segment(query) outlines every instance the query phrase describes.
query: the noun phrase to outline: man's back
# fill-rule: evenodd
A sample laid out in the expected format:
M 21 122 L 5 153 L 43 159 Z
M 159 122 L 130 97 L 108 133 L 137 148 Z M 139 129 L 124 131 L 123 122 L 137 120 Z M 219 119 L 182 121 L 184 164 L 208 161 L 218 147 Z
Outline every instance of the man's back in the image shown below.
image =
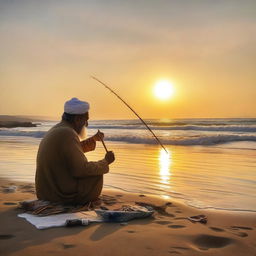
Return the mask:
M 69 167 L 67 161 L 69 154 L 70 141 L 78 139 L 77 135 L 74 130 L 70 127 L 65 122 L 61 122 L 50 129 L 46 135 L 41 142 L 39 148 L 37 158 L 36 181 L 36 190 L 38 198 L 44 200 L 55 201 L 72 202 L 77 195 L 78 191 L 77 184 L 77 179 L 73 176 L 72 171 Z M 82 149 L 81 150 L 81 154 L 83 154 Z

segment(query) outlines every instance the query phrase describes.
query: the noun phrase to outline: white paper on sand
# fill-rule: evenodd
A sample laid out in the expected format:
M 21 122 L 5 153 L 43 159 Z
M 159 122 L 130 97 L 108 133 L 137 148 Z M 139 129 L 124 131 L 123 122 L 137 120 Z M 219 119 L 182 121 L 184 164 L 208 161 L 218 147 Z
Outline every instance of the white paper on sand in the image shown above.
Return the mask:
M 93 211 L 87 211 L 83 212 L 69 213 L 64 214 L 60 214 L 42 217 L 26 213 L 18 214 L 18 217 L 24 218 L 38 229 L 45 229 L 55 227 L 60 227 L 65 226 L 66 220 L 71 219 L 85 219 L 89 221 L 89 223 L 92 222 L 104 222 L 102 221 L 104 220 L 97 216 L 97 214 Z

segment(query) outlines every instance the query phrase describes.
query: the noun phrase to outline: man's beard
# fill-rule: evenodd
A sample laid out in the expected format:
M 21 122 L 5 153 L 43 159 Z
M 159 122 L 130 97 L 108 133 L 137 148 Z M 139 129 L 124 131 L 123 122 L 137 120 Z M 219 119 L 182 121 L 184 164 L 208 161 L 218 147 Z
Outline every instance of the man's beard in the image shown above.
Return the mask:
M 80 139 L 81 140 L 82 140 L 86 139 L 87 135 L 87 131 L 85 126 L 83 126 L 80 131 L 78 135 Z

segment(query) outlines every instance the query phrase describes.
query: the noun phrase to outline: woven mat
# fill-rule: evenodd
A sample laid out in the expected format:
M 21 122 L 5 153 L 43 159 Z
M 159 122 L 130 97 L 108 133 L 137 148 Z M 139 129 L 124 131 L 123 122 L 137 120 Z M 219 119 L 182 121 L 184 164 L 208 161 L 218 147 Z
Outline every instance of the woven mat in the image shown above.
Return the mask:
M 95 209 L 96 208 L 100 208 L 101 202 L 100 198 L 99 200 L 91 202 L 89 202 L 83 205 L 65 205 L 58 203 L 53 203 L 48 201 L 38 200 L 30 200 L 24 201 L 19 203 L 19 208 L 23 210 L 24 212 L 40 216 L 47 216 L 62 213 L 72 213 L 84 211 L 91 211 Z

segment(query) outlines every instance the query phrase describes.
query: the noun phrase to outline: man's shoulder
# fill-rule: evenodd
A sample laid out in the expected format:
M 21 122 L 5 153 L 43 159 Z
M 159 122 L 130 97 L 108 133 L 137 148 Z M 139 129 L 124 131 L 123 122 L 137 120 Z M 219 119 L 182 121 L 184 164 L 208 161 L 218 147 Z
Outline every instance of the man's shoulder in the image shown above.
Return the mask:
M 51 128 L 48 132 L 48 134 L 54 135 L 55 136 L 59 136 L 74 137 L 74 136 L 76 137 L 77 135 L 74 129 L 71 127 L 61 122 L 57 124 Z

